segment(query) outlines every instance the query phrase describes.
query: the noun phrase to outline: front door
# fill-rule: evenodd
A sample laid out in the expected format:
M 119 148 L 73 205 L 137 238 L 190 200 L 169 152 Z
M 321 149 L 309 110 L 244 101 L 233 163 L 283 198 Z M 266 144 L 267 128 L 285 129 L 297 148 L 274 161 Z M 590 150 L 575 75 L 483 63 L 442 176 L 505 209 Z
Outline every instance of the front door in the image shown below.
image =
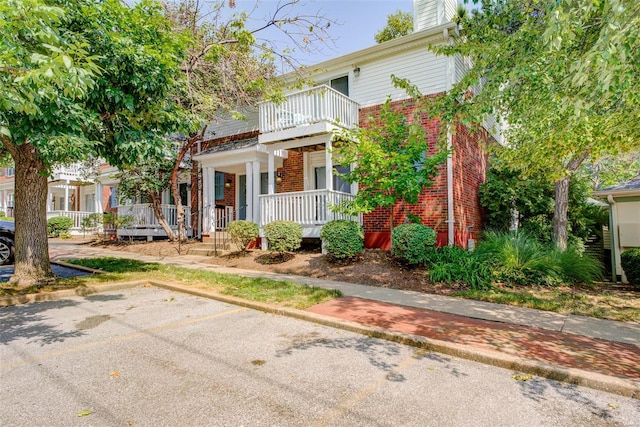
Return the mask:
M 246 220 L 247 197 L 246 186 L 246 175 L 240 175 L 238 180 L 239 192 L 238 220 Z
M 326 169 L 325 165 L 320 167 L 315 167 L 314 170 L 314 174 L 315 178 L 314 186 L 316 190 L 322 189 L 326 189 Z

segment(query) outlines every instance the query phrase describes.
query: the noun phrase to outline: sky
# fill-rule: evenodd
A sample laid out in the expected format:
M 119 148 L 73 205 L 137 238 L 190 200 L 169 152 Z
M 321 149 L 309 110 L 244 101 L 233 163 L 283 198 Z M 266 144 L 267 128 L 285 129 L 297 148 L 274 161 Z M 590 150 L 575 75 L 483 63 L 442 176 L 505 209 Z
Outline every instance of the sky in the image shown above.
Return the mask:
M 323 15 L 334 22 L 327 31 L 334 42 L 322 47 L 322 52 L 316 52 L 312 54 L 296 51 L 293 55 L 306 65 L 320 62 L 349 53 L 375 45 L 374 34 L 386 25 L 387 15 L 399 10 L 412 12 L 412 0 L 307 0 L 305 4 L 295 8 L 298 13 L 316 14 Z M 250 28 L 259 24 L 267 14 L 277 6 L 278 0 L 261 0 L 258 9 L 251 14 L 252 20 L 247 23 Z M 246 10 L 255 6 L 255 1 L 239 0 L 236 3 L 236 10 Z M 263 32 L 258 34 L 259 37 L 274 38 L 281 37 L 276 33 Z

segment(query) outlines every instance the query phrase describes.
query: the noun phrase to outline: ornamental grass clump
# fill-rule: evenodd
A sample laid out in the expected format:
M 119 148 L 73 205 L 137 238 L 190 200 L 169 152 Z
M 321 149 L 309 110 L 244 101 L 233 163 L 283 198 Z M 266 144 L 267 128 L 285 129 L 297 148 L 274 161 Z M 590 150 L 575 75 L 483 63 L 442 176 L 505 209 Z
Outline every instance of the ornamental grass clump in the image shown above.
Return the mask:
M 268 223 L 264 228 L 264 234 L 268 241 L 270 251 L 282 254 L 293 251 L 301 247 L 302 239 L 302 227 L 300 224 L 290 221 L 279 220 Z
M 336 220 L 326 223 L 322 228 L 320 236 L 321 236 L 323 248 L 326 252 L 328 256 L 337 260 L 347 260 L 352 259 L 362 252 L 364 247 L 364 233 L 362 227 L 357 222 L 349 220 Z
M 239 251 L 246 252 L 248 245 L 259 236 L 259 228 L 257 224 L 253 222 L 244 220 L 239 220 L 230 222 L 227 227 L 227 232 L 232 242 L 235 244 Z
M 400 225 L 393 229 L 392 234 L 392 253 L 401 260 L 406 263 L 412 265 L 424 264 L 427 260 L 430 249 L 434 247 L 437 235 L 434 230 L 421 224 L 410 223 Z
M 621 254 L 621 265 L 630 284 L 634 285 L 640 290 L 640 248 L 634 248 L 627 250 Z

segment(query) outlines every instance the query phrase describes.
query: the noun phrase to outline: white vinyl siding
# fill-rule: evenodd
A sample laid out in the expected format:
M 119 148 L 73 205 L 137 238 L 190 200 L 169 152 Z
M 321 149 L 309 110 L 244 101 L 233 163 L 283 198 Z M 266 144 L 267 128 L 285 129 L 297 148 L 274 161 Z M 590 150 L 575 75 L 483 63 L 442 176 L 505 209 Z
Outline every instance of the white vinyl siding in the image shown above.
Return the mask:
M 393 74 L 400 78 L 405 78 L 418 87 L 423 95 L 445 92 L 447 80 L 446 72 L 447 57 L 437 56 L 425 47 L 421 47 L 382 59 L 375 62 L 360 65 L 361 70 L 360 77 L 353 79 L 350 97 L 364 107 L 383 104 L 389 94 L 395 100 L 403 99 L 408 97 L 402 89 L 395 88 L 391 81 L 391 75 Z

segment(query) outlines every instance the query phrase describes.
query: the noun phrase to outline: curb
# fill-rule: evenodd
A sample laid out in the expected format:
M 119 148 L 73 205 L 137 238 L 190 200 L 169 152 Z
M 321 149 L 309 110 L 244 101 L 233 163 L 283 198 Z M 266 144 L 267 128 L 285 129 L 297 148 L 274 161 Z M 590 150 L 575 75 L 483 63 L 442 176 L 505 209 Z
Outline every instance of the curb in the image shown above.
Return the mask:
M 223 295 L 214 291 L 191 288 L 187 286 L 153 280 L 141 280 L 137 281 L 90 287 L 61 290 L 48 293 L 0 298 L 0 307 L 36 302 L 49 301 L 75 296 L 85 296 L 103 292 L 122 290 L 149 284 L 164 289 L 210 299 L 272 314 L 284 316 L 325 326 L 344 330 L 368 336 L 481 363 L 585 387 L 636 399 L 640 399 L 640 383 L 638 382 L 572 368 L 563 368 L 549 364 L 504 354 L 497 352 L 385 329 L 291 308 L 278 307 L 273 305 L 241 299 L 236 297 Z

